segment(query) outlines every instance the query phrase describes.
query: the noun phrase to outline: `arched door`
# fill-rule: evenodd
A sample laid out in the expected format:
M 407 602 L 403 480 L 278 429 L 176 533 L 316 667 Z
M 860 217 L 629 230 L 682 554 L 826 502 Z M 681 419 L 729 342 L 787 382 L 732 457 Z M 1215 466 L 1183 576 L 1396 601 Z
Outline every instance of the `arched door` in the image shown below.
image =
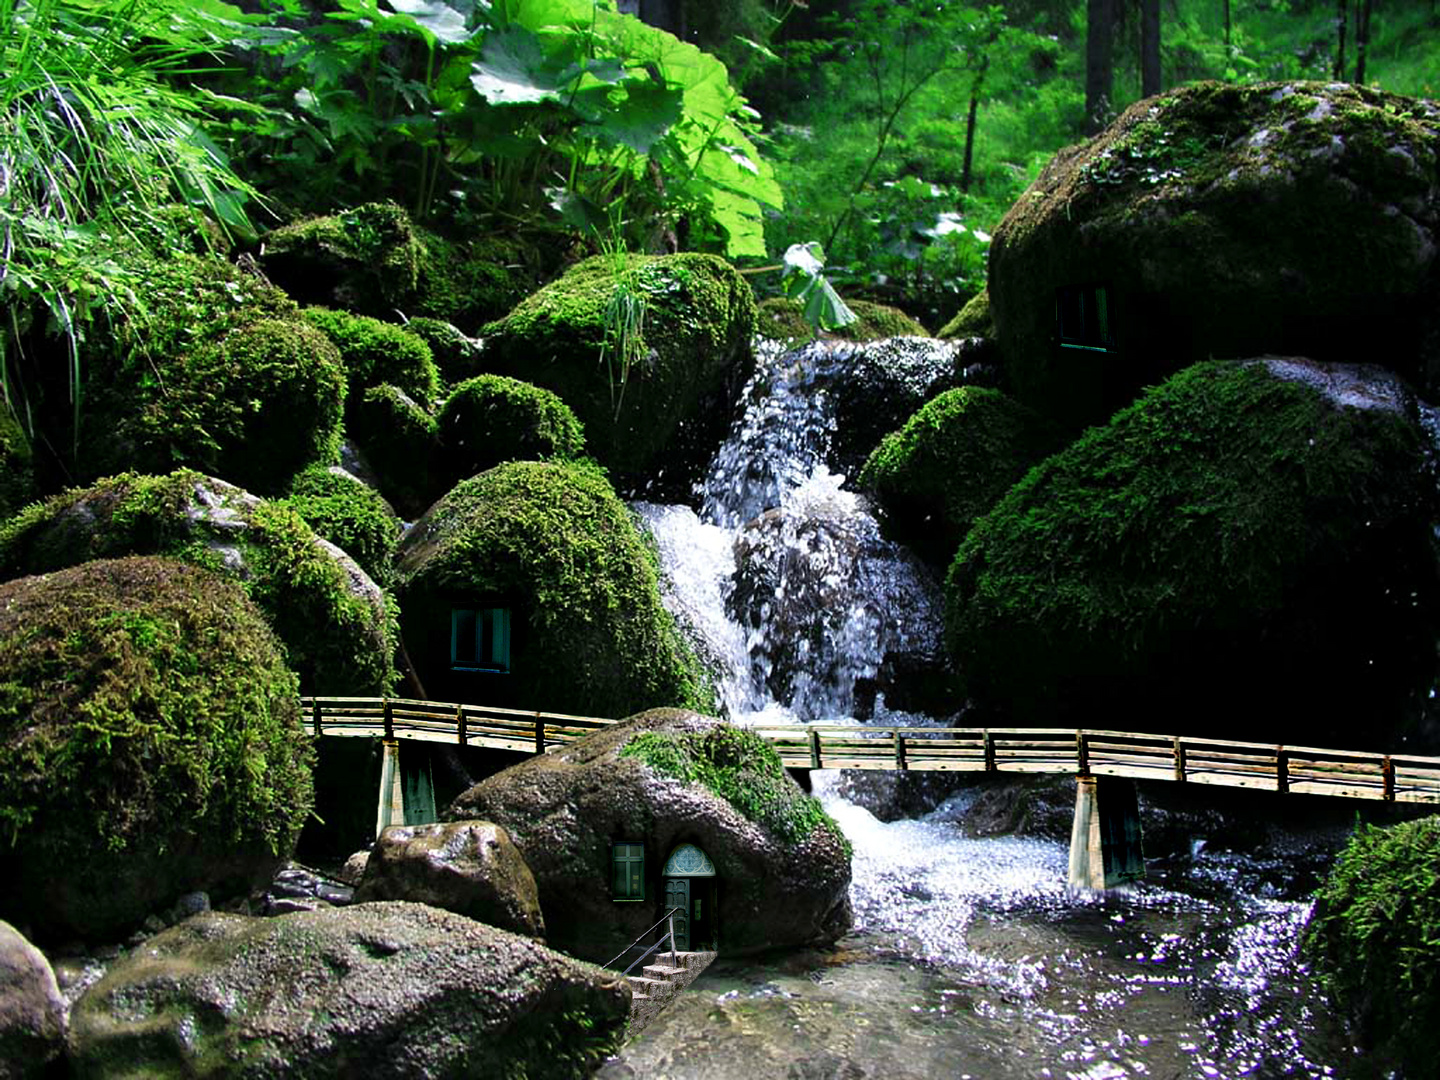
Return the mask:
M 676 950 L 690 951 L 699 940 L 713 942 L 715 938 L 715 905 L 716 893 L 713 887 L 716 874 L 713 864 L 700 848 L 688 843 L 677 846 L 666 861 L 663 872 L 663 910 L 678 909 L 673 916 Z

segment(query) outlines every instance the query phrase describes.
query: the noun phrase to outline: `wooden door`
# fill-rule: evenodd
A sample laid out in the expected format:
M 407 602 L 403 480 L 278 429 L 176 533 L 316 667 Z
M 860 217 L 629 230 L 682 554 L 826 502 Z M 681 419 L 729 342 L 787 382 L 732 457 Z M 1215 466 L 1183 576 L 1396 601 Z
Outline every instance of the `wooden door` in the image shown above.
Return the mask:
M 674 949 L 687 952 L 690 948 L 690 878 L 665 878 L 664 910 L 679 909 L 672 915 L 675 939 Z

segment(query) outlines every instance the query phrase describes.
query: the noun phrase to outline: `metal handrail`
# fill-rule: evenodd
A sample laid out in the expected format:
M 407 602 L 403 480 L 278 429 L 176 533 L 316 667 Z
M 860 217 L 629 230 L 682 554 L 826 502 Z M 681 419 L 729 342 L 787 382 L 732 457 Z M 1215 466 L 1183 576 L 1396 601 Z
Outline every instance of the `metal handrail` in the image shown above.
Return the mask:
M 639 945 L 643 939 L 682 909 L 678 907 L 672 907 L 666 911 L 658 921 L 640 935 L 618 955 L 602 966 L 608 968 L 612 966 L 628 952 Z M 648 950 L 624 972 L 626 974 L 638 963 L 647 957 L 659 947 L 666 939 L 662 936 L 655 946 Z M 673 923 L 670 935 L 673 944 Z

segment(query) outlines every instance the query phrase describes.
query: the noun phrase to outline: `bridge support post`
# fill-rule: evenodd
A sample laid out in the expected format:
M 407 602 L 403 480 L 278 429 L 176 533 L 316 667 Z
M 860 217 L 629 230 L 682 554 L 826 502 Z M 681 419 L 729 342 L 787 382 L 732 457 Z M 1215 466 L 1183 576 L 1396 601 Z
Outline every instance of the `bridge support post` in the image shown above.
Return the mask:
M 1069 884 L 1071 888 L 1101 891 L 1144 878 L 1144 864 L 1140 821 L 1134 784 L 1130 779 L 1082 774 L 1077 776 L 1076 802 L 1069 855 Z
M 403 774 L 400 766 L 399 743 L 398 739 L 388 738 L 382 740 L 382 764 L 377 813 L 376 837 L 387 827 L 405 823 Z

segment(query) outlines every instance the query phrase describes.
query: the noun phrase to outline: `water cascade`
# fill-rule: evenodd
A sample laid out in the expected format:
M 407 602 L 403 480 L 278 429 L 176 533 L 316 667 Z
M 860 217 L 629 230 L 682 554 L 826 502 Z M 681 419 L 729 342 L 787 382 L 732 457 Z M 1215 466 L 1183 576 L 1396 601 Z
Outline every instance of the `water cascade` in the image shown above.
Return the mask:
M 1209 852 L 1197 838 L 1194 860 L 1152 870 L 1150 881 L 1120 896 L 1074 897 L 1065 890 L 1067 848 L 1059 841 L 1008 838 L 968 839 L 958 825 L 977 793 L 965 788 L 921 819 L 883 822 L 842 796 L 838 773 L 813 773 L 814 790 L 854 844 L 852 898 L 857 930 L 835 950 L 765 962 L 719 962 L 599 1076 L 740 1077 L 1063 1077 L 1092 1080 L 1147 1076 L 1333 1076 L 1334 1045 L 1324 1008 L 1292 954 L 1309 908 L 1286 865 Z M 955 366 L 948 344 L 905 340 L 877 346 L 812 345 L 789 353 L 764 348 L 746 395 L 746 409 L 699 490 L 701 510 L 641 503 L 635 507 L 656 538 L 667 579 L 667 603 L 716 673 L 723 707 L 735 721 L 937 724 L 945 717 L 902 712 L 887 701 L 885 670 L 899 658 L 936 665 L 942 650 L 940 585 L 925 567 L 883 537 L 865 499 L 846 489 L 833 444 L 839 383 L 885 348 L 887 364 L 922 386 Z

